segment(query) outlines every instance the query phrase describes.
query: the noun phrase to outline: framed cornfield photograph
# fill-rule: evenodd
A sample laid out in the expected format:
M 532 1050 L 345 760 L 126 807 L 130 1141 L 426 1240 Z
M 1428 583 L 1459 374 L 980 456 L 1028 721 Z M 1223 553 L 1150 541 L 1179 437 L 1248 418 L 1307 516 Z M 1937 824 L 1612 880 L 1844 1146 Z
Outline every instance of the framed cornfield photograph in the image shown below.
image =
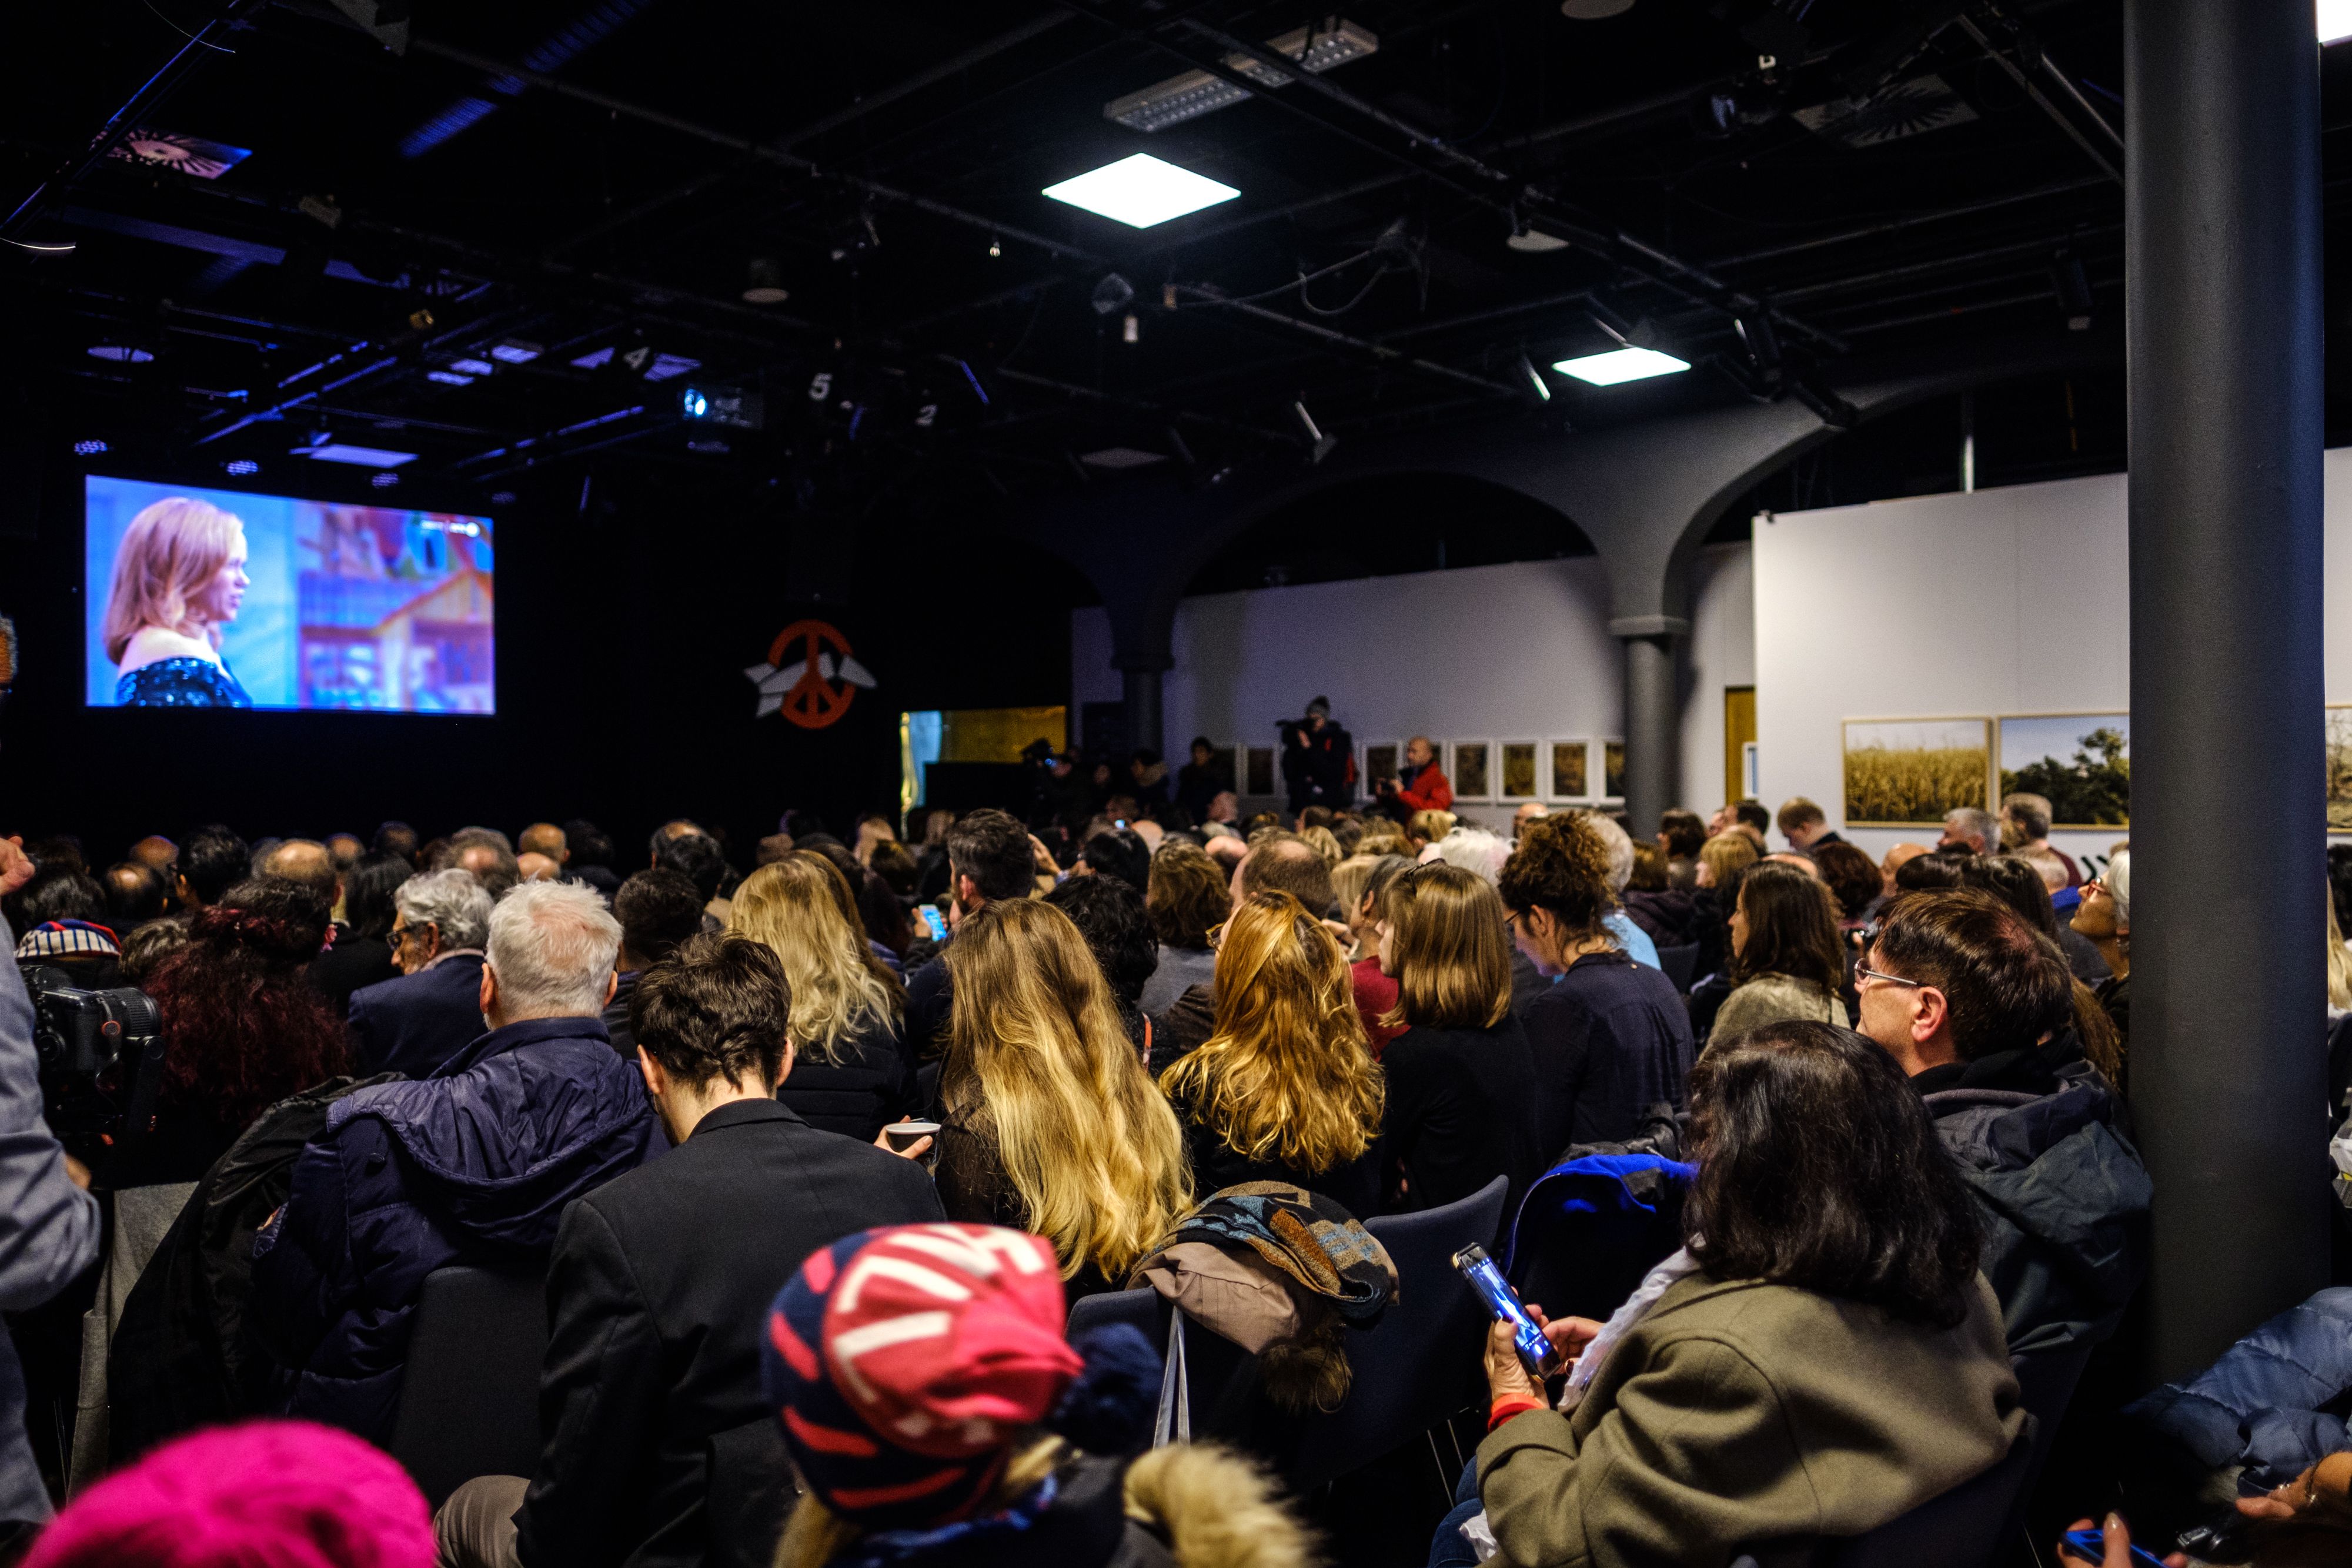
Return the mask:
M 1992 721 L 1989 717 L 1849 719 L 1843 723 L 1843 819 L 1850 827 L 1921 827 L 1938 825 L 1950 810 L 1963 807 L 1990 809 L 1992 764 Z

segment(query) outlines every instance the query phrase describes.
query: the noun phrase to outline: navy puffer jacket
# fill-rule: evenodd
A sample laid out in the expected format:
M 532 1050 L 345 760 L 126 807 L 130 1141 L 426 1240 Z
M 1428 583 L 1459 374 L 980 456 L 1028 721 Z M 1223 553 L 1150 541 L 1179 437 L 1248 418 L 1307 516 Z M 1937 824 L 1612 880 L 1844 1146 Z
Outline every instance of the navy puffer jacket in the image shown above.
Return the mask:
M 667 1145 L 637 1067 L 617 1055 L 598 1019 L 528 1019 L 485 1034 L 428 1079 L 385 1083 L 340 1099 L 297 1163 L 287 1205 L 256 1239 L 252 1317 L 288 1378 L 287 1413 L 341 1426 L 381 1445 L 392 1437 L 415 1302 L 426 1274 L 449 1263 L 543 1265 L 567 1203 L 630 1170 Z

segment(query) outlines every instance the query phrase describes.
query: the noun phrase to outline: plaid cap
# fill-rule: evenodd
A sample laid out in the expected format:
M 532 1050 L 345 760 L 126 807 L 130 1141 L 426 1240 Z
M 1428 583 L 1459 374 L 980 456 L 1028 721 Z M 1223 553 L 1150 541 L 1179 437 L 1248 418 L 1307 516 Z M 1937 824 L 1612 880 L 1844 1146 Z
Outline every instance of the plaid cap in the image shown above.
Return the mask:
M 1171 1245 L 1198 1241 L 1246 1247 L 1313 1295 L 1328 1301 L 1343 1320 L 1355 1326 L 1370 1327 L 1400 1291 L 1398 1272 L 1384 1247 L 1341 1204 L 1288 1183 L 1264 1181 L 1239 1184 L 1214 1193 L 1189 1214 L 1146 1256 L 1146 1265 Z M 1140 1264 L 1128 1283 L 1142 1283 Z
M 16 955 L 20 959 L 91 956 L 120 956 L 119 943 L 114 932 L 107 926 L 76 919 L 47 921 L 26 931 L 16 945 Z
M 1063 1337 L 1066 1309 L 1057 1260 L 1046 1240 L 1008 1228 L 939 1223 L 858 1232 L 808 1258 L 774 1300 L 762 1350 L 763 1384 L 801 1475 L 832 1511 L 871 1530 L 894 1530 L 961 1519 L 986 1494 L 1016 1439 L 1046 1417 L 1085 1364 Z

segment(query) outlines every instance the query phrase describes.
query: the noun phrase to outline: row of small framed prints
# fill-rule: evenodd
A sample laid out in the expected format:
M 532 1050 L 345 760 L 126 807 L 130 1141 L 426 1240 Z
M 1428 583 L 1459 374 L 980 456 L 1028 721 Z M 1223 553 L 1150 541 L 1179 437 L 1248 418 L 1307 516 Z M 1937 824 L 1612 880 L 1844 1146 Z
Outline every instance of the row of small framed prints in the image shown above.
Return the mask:
M 1559 739 L 1548 741 L 1466 740 L 1439 743 L 1440 761 L 1456 800 L 1465 804 L 1513 803 L 1532 800 L 1566 803 L 1612 801 L 1622 799 L 1624 758 L 1622 740 Z M 1277 747 L 1255 746 L 1244 748 L 1217 747 L 1217 758 L 1242 785 L 1241 795 L 1270 798 L 1283 793 Z M 1381 779 L 1400 775 L 1404 747 L 1402 741 L 1360 743 L 1356 753 L 1360 794 L 1372 798 Z

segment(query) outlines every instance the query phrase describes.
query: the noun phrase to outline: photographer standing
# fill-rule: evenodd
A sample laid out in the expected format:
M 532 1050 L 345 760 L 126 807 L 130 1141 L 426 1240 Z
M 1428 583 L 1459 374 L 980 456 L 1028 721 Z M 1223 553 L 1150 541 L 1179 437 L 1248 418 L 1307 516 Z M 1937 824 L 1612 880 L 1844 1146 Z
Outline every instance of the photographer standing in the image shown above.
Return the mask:
M 1351 738 L 1346 730 L 1331 722 L 1328 699 L 1318 695 L 1307 706 L 1305 718 L 1279 724 L 1283 745 L 1282 769 L 1287 789 L 1289 811 L 1294 819 L 1309 805 L 1322 805 L 1338 810 L 1353 804 L 1355 768 Z
M 50 1300 L 97 1259 L 100 1239 L 100 1207 L 85 1189 L 89 1175 L 67 1155 L 44 1122 L 31 1002 L 13 959 L 14 936 L 0 919 L 0 945 L 10 956 L 0 959 L 0 1310 L 24 1312 Z M 0 1333 L 0 1555 L 50 1516 L 50 1505 L 26 1432 L 26 1384 L 14 1345 Z M 31 878 L 34 869 L 16 839 L 0 840 L 0 894 L 11 894 Z

